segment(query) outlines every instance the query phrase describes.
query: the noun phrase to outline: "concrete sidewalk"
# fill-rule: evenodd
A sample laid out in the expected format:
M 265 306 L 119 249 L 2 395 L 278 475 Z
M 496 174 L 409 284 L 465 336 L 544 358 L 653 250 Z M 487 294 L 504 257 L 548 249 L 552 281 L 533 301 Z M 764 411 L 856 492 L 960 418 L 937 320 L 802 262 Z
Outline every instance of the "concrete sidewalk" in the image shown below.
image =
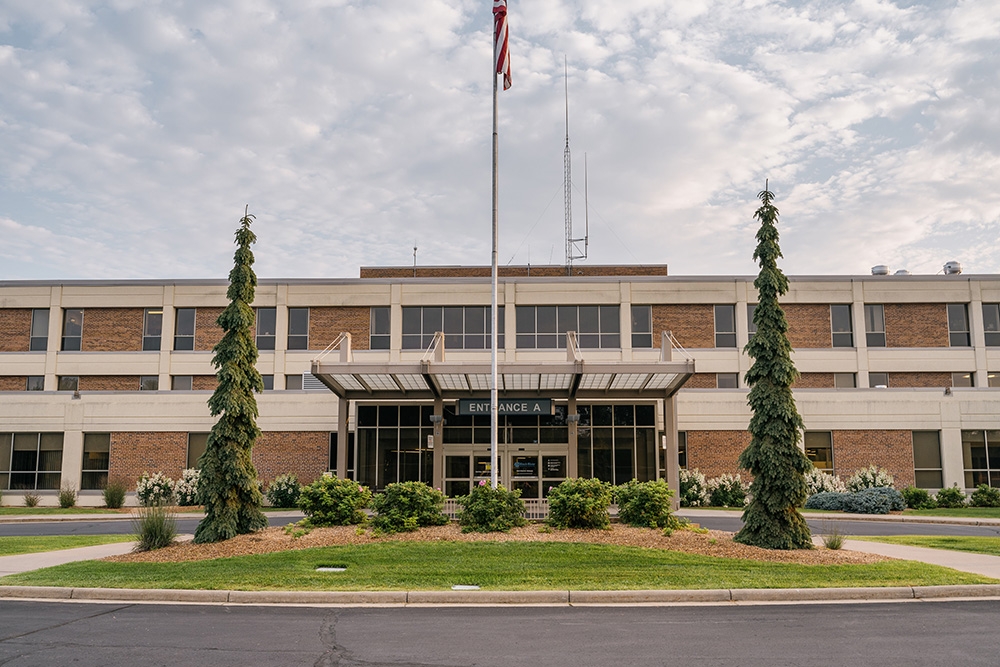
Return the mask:
M 98 545 L 53 551 L 5 556 L 0 557 L 0 577 L 4 576 L 73 562 L 97 559 L 131 552 L 135 545 L 133 541 Z
M 855 540 L 844 540 L 843 549 L 881 555 L 904 560 L 916 561 L 980 575 L 1000 580 L 1000 557 L 959 551 Z M 816 537 L 814 542 L 822 546 L 822 537 Z

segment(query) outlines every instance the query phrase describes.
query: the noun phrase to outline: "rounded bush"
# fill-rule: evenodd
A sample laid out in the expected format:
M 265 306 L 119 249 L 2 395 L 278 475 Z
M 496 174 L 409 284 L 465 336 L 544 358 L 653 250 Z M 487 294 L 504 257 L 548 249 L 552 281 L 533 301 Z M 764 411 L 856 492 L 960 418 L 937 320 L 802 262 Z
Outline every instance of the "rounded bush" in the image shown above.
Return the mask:
M 973 507 L 1000 507 L 1000 489 L 994 488 L 986 484 L 979 484 L 977 488 L 971 495 L 969 504 Z
M 663 528 L 677 528 L 681 524 L 671 513 L 671 500 L 673 493 L 664 480 L 641 482 L 634 480 L 615 488 L 615 496 L 618 506 L 618 517 L 621 522 L 636 527 Z
M 894 478 L 889 472 L 874 465 L 871 465 L 865 468 L 859 470 L 847 481 L 847 490 L 853 492 L 869 488 L 892 487 L 894 483 Z
M 198 488 L 200 477 L 200 471 L 197 469 L 185 469 L 182 473 L 182 478 L 175 483 L 175 493 L 177 500 L 179 506 L 192 506 L 201 504 L 200 496 Z
M 266 496 L 269 503 L 272 507 L 289 508 L 296 507 L 302 488 L 294 474 L 290 474 L 279 475 L 274 479 L 267 489 Z
M 612 498 L 612 485 L 598 479 L 568 478 L 548 492 L 549 512 L 548 523 L 557 528 L 607 528 L 610 524 L 609 508 Z
M 905 509 L 905 502 L 901 494 L 896 490 L 889 487 L 878 487 L 865 489 L 849 494 L 844 503 L 844 511 L 850 513 L 873 514 L 887 514 L 891 511 L 900 511 Z
M 363 510 L 371 502 L 372 494 L 368 489 L 354 481 L 324 475 L 302 489 L 298 501 L 298 506 L 305 514 L 309 523 L 316 526 L 328 526 L 357 524 L 365 522 L 367 517 Z
M 707 490 L 709 498 L 708 504 L 717 507 L 743 507 L 747 504 L 749 485 L 741 479 L 740 475 L 724 474 L 716 478 L 710 479 L 707 483 Z
M 382 493 L 376 494 L 372 500 L 372 508 L 377 512 L 371 524 L 378 530 L 389 533 L 394 532 L 412 532 L 420 527 L 446 524 L 450 519 L 442 512 L 445 498 L 443 493 L 422 482 L 389 483 Z
M 174 495 L 175 484 L 173 480 L 159 472 L 152 475 L 144 471 L 137 483 L 136 488 L 137 500 L 141 506 L 153 506 L 168 505 L 172 503 Z
M 901 492 L 907 507 L 913 509 L 932 509 L 938 507 L 934 499 L 926 490 L 911 485 L 904 488 Z
M 105 506 L 110 509 L 118 509 L 124 506 L 126 500 L 127 490 L 126 484 L 122 480 L 113 479 L 108 481 L 102 493 Z
M 495 489 L 484 480 L 474 487 L 469 495 L 458 497 L 457 502 L 463 508 L 458 515 L 458 520 L 463 532 L 507 532 L 514 527 L 526 525 L 524 502 L 520 498 L 521 490 L 508 490 L 500 484 Z
M 963 490 L 956 486 L 943 488 L 939 490 L 935 497 L 937 506 L 941 508 L 960 508 L 966 506 L 966 496 Z
M 806 501 L 804 507 L 807 509 L 811 509 L 829 511 L 843 511 L 846 498 L 851 494 L 844 492 L 820 492 L 810 496 Z
M 686 507 L 696 507 L 703 506 L 708 504 L 707 482 L 705 476 L 696 469 L 693 470 L 679 469 L 679 497 L 680 505 Z

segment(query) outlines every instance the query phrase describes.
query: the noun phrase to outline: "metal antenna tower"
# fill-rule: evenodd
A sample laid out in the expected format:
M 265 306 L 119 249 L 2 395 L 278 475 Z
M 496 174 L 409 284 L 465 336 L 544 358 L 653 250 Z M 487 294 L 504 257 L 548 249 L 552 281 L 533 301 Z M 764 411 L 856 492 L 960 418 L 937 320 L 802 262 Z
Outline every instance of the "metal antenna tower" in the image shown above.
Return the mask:
M 569 138 L 568 109 L 568 61 L 564 55 L 565 121 L 566 132 L 564 154 L 564 196 L 565 218 L 565 260 L 568 274 L 572 274 L 573 261 L 577 259 L 586 259 L 589 246 L 589 210 L 587 214 L 588 221 L 586 237 L 573 239 L 571 154 Z M 582 254 L 574 244 L 584 242 L 584 249 Z

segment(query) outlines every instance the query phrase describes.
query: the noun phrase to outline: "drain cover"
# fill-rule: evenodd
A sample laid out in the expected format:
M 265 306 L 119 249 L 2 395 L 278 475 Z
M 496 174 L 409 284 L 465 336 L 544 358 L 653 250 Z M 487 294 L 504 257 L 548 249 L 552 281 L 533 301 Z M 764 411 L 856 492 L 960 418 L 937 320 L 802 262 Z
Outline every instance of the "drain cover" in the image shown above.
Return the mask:
M 337 567 L 321 566 L 316 568 L 316 572 L 342 572 L 346 571 L 346 567 Z
M 453 585 L 451 590 L 480 590 L 480 587 L 477 585 Z

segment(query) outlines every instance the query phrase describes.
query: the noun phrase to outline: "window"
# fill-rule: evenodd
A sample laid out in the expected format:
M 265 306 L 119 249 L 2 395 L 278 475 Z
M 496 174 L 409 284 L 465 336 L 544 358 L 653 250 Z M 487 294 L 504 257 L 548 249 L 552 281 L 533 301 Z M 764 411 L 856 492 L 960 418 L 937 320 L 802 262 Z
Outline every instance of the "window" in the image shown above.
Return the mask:
M 566 344 L 565 336 L 567 331 L 576 331 L 580 348 L 620 348 L 620 326 L 619 305 L 611 306 L 520 306 L 516 308 L 517 347 L 523 349 L 546 349 L 565 348 Z
M 155 376 L 140 376 L 140 384 L 139 389 L 142 391 L 154 391 L 158 390 L 158 385 L 159 377 L 154 375 Z
M 256 308 L 256 343 L 258 350 L 275 350 L 276 325 L 276 308 Z
M 887 388 L 889 385 L 889 378 L 888 373 L 882 372 L 869 372 L 869 387 L 874 388 Z
M 110 445 L 110 433 L 86 433 L 84 436 L 81 490 L 94 490 L 103 489 L 107 486 L 109 465 Z
M 390 349 L 390 307 L 372 307 L 370 315 L 370 336 L 369 347 L 373 350 L 386 350 Z
M 345 476 L 346 479 L 354 479 L 355 441 L 355 434 L 348 432 L 347 457 L 347 468 Z M 330 432 L 330 438 L 328 468 L 329 471 L 333 472 L 337 470 L 338 456 L 338 432 Z
M 44 391 L 44 376 L 27 376 L 26 389 L 28 391 Z
M 973 373 L 965 373 L 960 372 L 956 373 L 952 373 L 952 387 L 974 387 L 974 377 Z
M 651 306 L 640 306 L 632 305 L 631 310 L 632 348 L 653 348 L 653 343 L 651 313 Z
M 432 345 L 434 334 L 439 331 L 444 332 L 445 349 L 490 349 L 491 339 L 491 307 L 487 306 L 457 307 L 402 307 L 402 349 L 426 349 Z M 498 306 L 497 316 L 498 324 L 498 348 L 504 348 L 504 307 Z
M 178 391 L 190 391 L 193 387 L 193 376 L 187 375 L 181 376 L 171 376 L 171 389 Z
M 30 336 L 29 351 L 45 351 L 47 347 L 49 319 L 49 309 L 33 309 L 32 312 Z
M 308 349 L 309 315 L 309 308 L 288 308 L 288 327 L 287 350 L 304 350 Z
M 853 373 L 834 373 L 833 376 L 835 388 L 856 388 L 856 375 Z
M 754 317 L 757 304 L 747 304 L 748 326 L 748 334 L 752 336 L 752 335 L 756 333 L 757 329 L 756 323 L 754 321 Z
M 1000 372 L 989 372 L 987 377 L 988 379 L 988 386 L 996 388 L 996 387 L 1000 387 Z
M 804 438 L 804 446 L 806 455 L 816 469 L 830 473 L 834 471 L 832 447 L 832 433 L 827 431 L 820 432 L 816 431 L 813 432 L 806 432 Z
M 1000 304 L 982 304 L 984 325 L 985 345 L 993 347 L 1000 346 Z
M 880 304 L 871 305 L 865 304 L 864 309 L 866 340 L 867 347 L 885 347 L 886 343 L 884 314 L 884 306 Z
M 162 320 L 163 312 L 161 307 L 156 309 L 145 309 L 144 316 L 143 335 L 142 350 L 147 351 L 157 351 L 161 349 Z
M 303 378 L 302 374 L 296 374 L 294 375 L 290 374 L 285 376 L 285 390 L 303 390 Z
M 595 404 L 591 405 L 578 405 L 580 420 L 578 428 L 578 472 L 580 477 L 591 477 L 615 484 L 622 484 L 634 478 L 640 481 L 654 480 L 658 461 L 655 422 L 655 406 L 647 404 Z
M 261 375 L 263 383 L 263 387 L 265 391 L 272 391 L 274 388 L 274 376 L 271 374 Z
M 58 391 L 78 391 L 79 387 L 79 376 L 58 376 L 57 387 Z
M 427 436 L 434 434 L 430 418 L 433 413 L 433 405 L 360 405 L 357 409 L 357 481 L 373 489 L 383 489 L 388 483 L 411 481 L 431 481 L 433 477 L 433 450 L 426 447 Z M 348 459 L 348 469 L 352 462 Z
M 196 308 L 177 308 L 175 311 L 175 327 L 174 344 L 173 349 L 180 351 L 194 350 Z
M 947 304 L 947 311 L 949 330 L 949 345 L 953 347 L 967 347 L 971 346 L 971 339 L 967 306 L 966 304 Z
M 197 469 L 199 460 L 206 450 L 209 433 L 188 433 L 187 468 Z
M 0 433 L 0 490 L 21 490 L 60 489 L 63 443 L 63 433 Z
M 717 384 L 717 388 L 738 388 L 738 373 L 716 373 Z
M 681 469 L 687 469 L 687 445 L 686 432 L 679 431 L 677 435 L 678 449 L 678 467 Z M 667 480 L 667 451 L 666 447 L 660 447 L 659 468 L 660 479 Z M 661 441 L 664 435 L 661 431 L 659 435 Z
M 854 347 L 851 314 L 851 306 L 844 304 L 835 304 L 830 306 L 832 337 L 832 347 Z
M 991 486 L 1000 486 L 1000 430 L 962 430 L 963 457 L 965 472 L 965 488 L 974 488 L 980 484 L 987 484 Z
M 716 305 L 714 308 L 715 330 L 715 347 L 720 348 L 735 348 L 737 344 L 735 324 L 735 306 L 731 305 Z
M 81 350 L 83 315 L 84 311 L 81 309 L 66 309 L 62 312 L 64 317 L 61 350 L 66 351 L 77 351 Z
M 943 485 L 943 480 L 940 447 L 940 435 L 938 431 L 912 431 L 912 439 L 915 474 L 915 486 L 922 488 L 931 488 L 940 489 Z

